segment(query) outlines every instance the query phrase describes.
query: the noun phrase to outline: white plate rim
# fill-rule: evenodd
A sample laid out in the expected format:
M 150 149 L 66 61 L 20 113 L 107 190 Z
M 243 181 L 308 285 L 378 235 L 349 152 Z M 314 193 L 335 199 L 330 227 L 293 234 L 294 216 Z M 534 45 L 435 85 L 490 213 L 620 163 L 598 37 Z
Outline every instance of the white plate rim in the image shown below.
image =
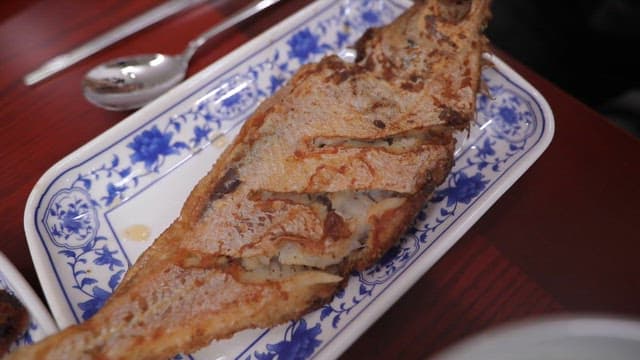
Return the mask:
M 468 336 L 437 353 L 432 360 L 452 360 L 479 356 L 487 356 L 501 348 L 511 350 L 523 349 L 535 344 L 568 339 L 577 339 L 581 338 L 590 339 L 613 339 L 635 343 L 640 350 L 640 323 L 638 319 L 616 315 L 600 313 L 564 313 L 560 314 L 548 314 L 537 317 L 529 317 L 504 323 L 491 327 L 486 330 Z M 486 357 L 477 357 L 482 360 Z
M 43 332 L 47 335 L 54 334 L 58 329 L 49 313 L 49 312 L 33 289 L 15 266 L 3 252 L 0 252 L 0 272 L 6 280 L 11 290 L 15 291 L 15 295 L 28 311 L 33 321 L 42 328 Z

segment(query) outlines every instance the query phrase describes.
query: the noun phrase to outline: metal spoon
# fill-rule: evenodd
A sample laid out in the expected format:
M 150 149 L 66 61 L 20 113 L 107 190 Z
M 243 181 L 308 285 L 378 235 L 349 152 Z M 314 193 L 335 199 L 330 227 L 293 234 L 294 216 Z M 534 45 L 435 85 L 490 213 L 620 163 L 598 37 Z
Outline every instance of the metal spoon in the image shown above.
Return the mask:
M 206 31 L 191 41 L 183 52 L 177 55 L 148 54 L 119 58 L 97 66 L 88 72 L 83 82 L 83 94 L 92 103 L 100 107 L 110 110 L 127 110 L 139 108 L 164 93 L 184 79 L 190 60 L 196 51 L 208 40 L 244 20 L 281 0 L 259 0 L 252 3 L 228 19 Z

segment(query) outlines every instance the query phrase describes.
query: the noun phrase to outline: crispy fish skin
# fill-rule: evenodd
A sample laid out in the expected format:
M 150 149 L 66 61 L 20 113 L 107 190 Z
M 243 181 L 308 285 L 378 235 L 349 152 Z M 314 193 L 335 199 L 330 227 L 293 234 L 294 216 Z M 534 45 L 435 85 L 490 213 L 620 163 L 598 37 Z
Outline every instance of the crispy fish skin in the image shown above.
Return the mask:
M 350 271 L 369 267 L 399 238 L 434 190 L 445 178 L 453 164 L 454 131 L 467 128 L 474 115 L 476 93 L 480 79 L 480 56 L 487 43 L 481 32 L 489 18 L 489 0 L 464 1 L 420 0 L 390 25 L 367 31 L 356 45 L 358 56 L 354 64 L 329 55 L 318 63 L 306 65 L 272 97 L 264 101 L 244 125 L 241 132 L 188 197 L 178 219 L 145 251 L 101 310 L 86 322 L 66 329 L 30 347 L 21 348 L 9 359 L 163 359 L 180 352 L 191 352 L 247 328 L 272 326 L 299 317 L 327 302 L 344 283 Z

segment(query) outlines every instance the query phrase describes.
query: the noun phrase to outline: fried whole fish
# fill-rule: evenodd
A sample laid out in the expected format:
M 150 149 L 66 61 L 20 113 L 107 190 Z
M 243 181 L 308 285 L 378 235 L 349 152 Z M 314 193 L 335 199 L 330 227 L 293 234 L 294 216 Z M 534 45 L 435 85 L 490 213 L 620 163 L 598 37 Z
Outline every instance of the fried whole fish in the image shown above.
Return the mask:
M 162 359 L 181 352 L 191 352 L 247 328 L 268 327 L 296 318 L 328 302 L 354 269 L 361 270 L 375 263 L 399 238 L 452 167 L 455 141 L 452 133 L 467 128 L 475 112 L 475 95 L 479 85 L 481 54 L 488 44 L 481 32 L 489 18 L 489 0 L 460 1 L 420 0 L 390 25 L 368 30 L 356 44 L 357 58 L 352 64 L 330 55 L 319 62 L 302 66 L 295 76 L 272 97 L 264 101 L 244 125 L 240 133 L 188 197 L 178 218 L 135 263 L 104 307 L 90 319 L 14 353 L 12 359 Z

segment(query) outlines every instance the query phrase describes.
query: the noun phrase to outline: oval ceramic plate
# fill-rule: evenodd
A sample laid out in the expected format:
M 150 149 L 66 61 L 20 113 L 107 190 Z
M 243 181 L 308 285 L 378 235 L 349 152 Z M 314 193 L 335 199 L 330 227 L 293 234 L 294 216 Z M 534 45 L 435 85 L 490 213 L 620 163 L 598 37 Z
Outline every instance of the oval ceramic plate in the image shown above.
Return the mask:
M 30 344 L 56 332 L 57 328 L 54 323 L 49 313 L 33 290 L 11 262 L 0 251 L 0 288 L 6 291 L 16 297 L 28 311 L 30 319 L 28 327 L 25 333 L 16 340 L 9 350 L 11 351 L 18 347 Z
M 62 160 L 45 173 L 31 193 L 25 212 L 25 228 L 35 265 L 54 316 L 61 327 L 83 321 L 97 311 L 114 290 L 127 269 L 177 215 L 186 197 L 197 181 L 207 173 L 221 152 L 261 101 L 272 94 L 304 63 L 318 60 L 326 54 L 342 52 L 368 28 L 389 22 L 411 5 L 403 1 L 345 1 L 317 1 L 199 73 Z M 465 232 L 526 170 L 540 155 L 552 140 L 554 125 L 552 113 L 540 94 L 498 58 L 486 56 L 496 67 L 484 70 L 483 77 L 492 95 L 478 97 L 477 118 L 469 133 L 460 135 L 456 165 L 451 174 L 397 245 L 375 266 L 352 277 L 344 291 L 339 292 L 332 302 L 299 320 L 273 328 L 244 331 L 230 339 L 216 343 L 196 354 L 187 356 L 196 359 L 228 358 L 267 359 L 295 350 L 298 358 L 337 357 L 455 243 Z
M 551 360 L 635 360 L 640 358 L 640 323 L 636 320 L 601 316 L 575 316 L 549 317 L 540 319 L 523 321 L 498 327 L 479 334 L 467 339 L 438 355 L 432 360 L 536 360 L 540 359 Z

